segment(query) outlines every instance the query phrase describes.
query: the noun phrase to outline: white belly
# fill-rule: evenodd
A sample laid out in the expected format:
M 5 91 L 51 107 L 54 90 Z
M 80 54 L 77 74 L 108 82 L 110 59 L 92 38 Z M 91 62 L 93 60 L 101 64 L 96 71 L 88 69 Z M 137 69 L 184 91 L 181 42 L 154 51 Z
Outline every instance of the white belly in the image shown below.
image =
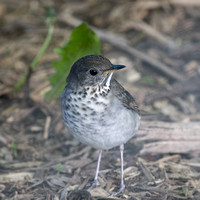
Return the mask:
M 140 117 L 137 113 L 132 110 L 125 108 L 117 98 L 112 99 L 111 103 L 106 108 L 105 106 L 108 102 L 109 96 L 106 98 L 108 99 L 102 98 L 100 104 L 96 104 L 95 101 L 88 104 L 89 98 L 82 99 L 79 103 L 78 107 L 74 107 L 70 109 L 70 113 L 68 110 L 67 112 L 63 111 L 63 116 L 65 123 L 73 136 L 77 138 L 81 142 L 88 145 L 92 146 L 98 149 L 109 149 L 118 146 L 127 142 L 135 133 L 139 126 L 139 121 Z M 74 118 L 72 113 L 76 113 L 77 112 L 80 114 Z M 87 105 L 87 109 L 82 109 L 82 105 Z

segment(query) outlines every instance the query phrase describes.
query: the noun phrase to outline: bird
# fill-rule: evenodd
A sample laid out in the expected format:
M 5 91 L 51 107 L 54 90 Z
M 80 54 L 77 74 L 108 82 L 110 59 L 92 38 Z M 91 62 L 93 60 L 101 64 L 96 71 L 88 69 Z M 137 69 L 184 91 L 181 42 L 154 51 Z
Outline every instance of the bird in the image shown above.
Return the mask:
M 125 90 L 112 76 L 114 72 L 126 67 L 123 65 L 113 65 L 106 57 L 99 55 L 88 55 L 81 58 L 74 63 L 67 78 L 67 84 L 63 91 L 61 96 L 63 120 L 69 131 L 78 141 L 99 150 L 97 165 L 94 180 L 92 183 L 92 187 L 99 186 L 98 176 L 102 153 L 103 150 L 108 150 L 114 147 L 120 146 L 121 168 L 121 181 L 119 189 L 117 192 L 113 192 L 112 195 L 117 195 L 124 192 L 125 188 L 123 173 L 123 158 L 124 144 L 134 136 L 139 127 L 140 121 L 140 111 L 135 100 L 128 91 Z

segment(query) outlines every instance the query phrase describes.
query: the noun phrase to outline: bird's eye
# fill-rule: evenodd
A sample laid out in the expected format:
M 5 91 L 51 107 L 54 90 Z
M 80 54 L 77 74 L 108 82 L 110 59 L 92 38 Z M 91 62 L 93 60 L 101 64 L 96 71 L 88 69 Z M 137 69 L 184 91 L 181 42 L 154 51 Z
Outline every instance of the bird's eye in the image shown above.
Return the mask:
M 94 76 L 98 73 L 97 70 L 93 69 L 91 69 L 90 72 L 91 75 Z

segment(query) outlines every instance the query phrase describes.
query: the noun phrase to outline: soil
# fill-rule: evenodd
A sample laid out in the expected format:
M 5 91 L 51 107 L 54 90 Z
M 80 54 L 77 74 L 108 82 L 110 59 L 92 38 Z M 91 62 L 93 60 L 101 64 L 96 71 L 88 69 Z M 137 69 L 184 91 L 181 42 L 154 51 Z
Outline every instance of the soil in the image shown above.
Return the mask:
M 99 178 L 100 186 L 88 191 L 95 173 L 98 150 L 81 144 L 72 137 L 63 123 L 59 97 L 50 104 L 45 101 L 44 96 L 51 86 L 47 79 L 56 71 L 52 66 L 52 62 L 59 59 L 53 50 L 66 42 L 77 20 L 84 21 L 96 29 L 97 35 L 101 30 L 102 53 L 116 64 L 123 64 L 127 66 L 123 73 L 117 73 L 116 78 L 136 99 L 142 112 L 142 124 L 146 121 L 153 123 L 149 134 L 156 129 L 156 123 L 161 121 L 169 124 L 165 129 L 170 130 L 170 123 L 185 123 L 192 127 L 194 122 L 198 123 L 200 119 L 200 50 L 199 1 L 163 0 L 139 1 L 122 0 L 116 1 L 110 0 L 101 2 L 90 0 L 60 1 L 21 0 L 19 4 L 12 0 L 0 0 L 0 7 L 0 163 L 0 200 L 59 199 L 142 199 L 163 200 L 192 199 L 200 199 L 200 149 L 184 151 L 175 145 L 163 152 L 158 148 L 154 152 L 142 151 L 147 141 L 140 141 L 141 130 L 125 145 L 124 162 L 124 172 L 126 188 L 124 193 L 116 197 L 110 196 L 110 192 L 118 190 L 120 182 L 120 154 L 118 148 L 103 152 Z M 56 19 L 53 36 L 49 47 L 35 69 L 30 74 L 28 81 L 18 92 L 14 92 L 14 88 L 26 70 L 30 70 L 30 65 L 40 49 L 48 31 L 48 27 L 45 23 L 46 11 L 48 7 L 54 7 L 56 14 Z M 187 137 L 176 139 L 176 142 L 187 141 L 193 133 L 189 131 Z M 109 33 L 124 40 L 107 39 Z M 156 138 L 151 138 L 148 142 L 156 142 Z M 180 125 L 177 133 L 181 135 Z M 197 135 L 200 128 L 197 124 Z M 193 145 L 192 140 L 187 145 Z

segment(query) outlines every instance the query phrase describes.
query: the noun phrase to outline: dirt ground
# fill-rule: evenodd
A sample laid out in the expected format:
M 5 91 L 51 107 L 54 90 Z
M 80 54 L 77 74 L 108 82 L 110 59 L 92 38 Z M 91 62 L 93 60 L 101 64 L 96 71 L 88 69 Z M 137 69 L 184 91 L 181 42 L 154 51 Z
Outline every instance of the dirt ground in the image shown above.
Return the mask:
M 148 1 L 142 0 L 97 1 L 93 0 L 44 1 L 38 0 L 21 0 L 17 2 L 13 0 L 0 0 L 0 200 L 59 199 L 118 199 L 143 200 L 147 199 L 156 200 L 200 199 L 200 140 L 200 127 L 199 123 L 200 119 L 200 11 L 200 2 L 196 0 L 191 1 L 179 0 L 152 0 Z M 120 165 L 119 148 L 103 152 L 99 180 L 102 186 L 87 191 L 95 173 L 98 151 L 92 148 L 79 143 L 69 133 L 63 123 L 59 97 L 50 104 L 44 100 L 44 94 L 51 86 L 46 79 L 56 71 L 50 64 L 59 58 L 53 50 L 66 42 L 73 28 L 83 21 L 87 22 L 100 37 L 102 44 L 102 53 L 116 64 L 123 64 L 127 66 L 123 73 L 117 73 L 116 78 L 136 99 L 140 108 L 144 113 L 142 117 L 141 127 L 136 136 L 125 145 L 124 166 L 124 172 L 126 188 L 125 193 L 115 197 L 109 196 L 110 192 L 115 191 L 120 184 Z M 54 7 L 56 14 L 54 33 L 49 48 L 35 69 L 31 74 L 28 83 L 18 92 L 14 94 L 13 90 L 17 82 L 26 70 L 30 68 L 30 64 L 40 49 L 48 31 L 45 21 L 46 15 L 45 10 L 49 7 Z M 147 138 L 142 139 L 145 131 Z

